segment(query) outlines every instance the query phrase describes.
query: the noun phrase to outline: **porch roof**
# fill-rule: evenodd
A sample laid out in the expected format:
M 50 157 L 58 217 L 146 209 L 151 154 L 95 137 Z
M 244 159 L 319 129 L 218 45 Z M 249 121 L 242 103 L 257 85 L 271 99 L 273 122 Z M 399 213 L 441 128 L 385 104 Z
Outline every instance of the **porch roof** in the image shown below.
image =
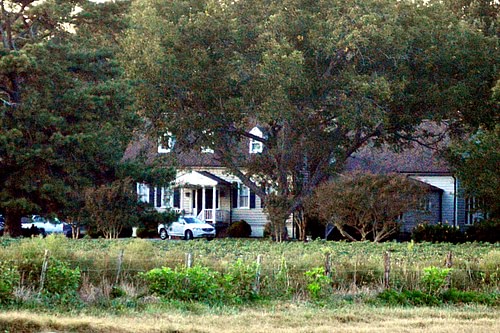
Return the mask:
M 204 186 L 211 187 L 219 185 L 230 185 L 230 183 L 221 178 L 214 175 L 206 171 L 191 171 L 176 178 L 175 182 L 175 186 L 187 186 L 202 187 Z

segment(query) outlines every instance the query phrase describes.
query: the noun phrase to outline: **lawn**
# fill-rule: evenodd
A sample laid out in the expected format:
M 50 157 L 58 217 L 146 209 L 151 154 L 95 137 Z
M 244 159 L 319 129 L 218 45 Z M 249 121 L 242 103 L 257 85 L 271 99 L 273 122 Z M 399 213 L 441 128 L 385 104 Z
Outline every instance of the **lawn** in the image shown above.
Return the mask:
M 267 240 L 218 239 L 213 241 L 168 241 L 133 239 L 109 240 L 73 240 L 49 235 L 46 239 L 0 239 L 0 332 L 227 332 L 330 332 L 336 330 L 346 332 L 479 332 L 499 331 L 500 244 L 466 244 L 368 243 L 327 242 L 323 241 L 275 243 Z
M 420 332 L 430 333 L 435 332 L 500 332 L 500 313 L 495 309 L 484 307 L 463 307 L 417 308 L 371 307 L 363 305 L 348 305 L 337 308 L 319 308 L 291 303 L 280 303 L 272 306 L 234 310 L 221 310 L 216 312 L 204 308 L 188 310 L 175 310 L 119 315 L 98 315 L 94 316 L 84 315 L 44 314 L 14 311 L 0 313 L 0 332 L 97 332 L 101 333 L 118 332 L 198 332 L 216 333 L 235 332 L 271 332 L 275 333 L 288 332 Z

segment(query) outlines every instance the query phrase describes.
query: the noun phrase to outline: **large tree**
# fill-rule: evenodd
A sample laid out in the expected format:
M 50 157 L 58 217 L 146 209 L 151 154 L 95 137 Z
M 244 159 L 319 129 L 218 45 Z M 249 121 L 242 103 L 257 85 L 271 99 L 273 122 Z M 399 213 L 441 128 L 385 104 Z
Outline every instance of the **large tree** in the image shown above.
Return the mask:
M 333 224 L 345 238 L 351 241 L 360 241 L 371 240 L 378 242 L 385 240 L 400 231 L 401 223 L 400 219 L 403 214 L 418 208 L 426 194 L 426 187 L 421 183 L 402 175 L 394 174 L 376 175 L 368 173 L 350 173 L 337 178 L 333 181 L 323 183 L 315 190 L 314 194 L 308 201 L 309 209 L 315 213 L 324 224 Z
M 497 39 L 486 37 L 476 28 L 455 15 L 440 1 L 421 1 L 372 0 L 344 1 L 336 0 L 308 1 L 302 0 L 260 1 L 188 0 L 181 1 L 135 0 L 131 11 L 132 26 L 123 42 L 127 73 L 137 81 L 137 95 L 139 106 L 154 124 L 153 136 L 162 137 L 165 132 L 175 135 L 178 145 L 187 149 L 212 148 L 216 158 L 265 201 L 271 221 L 279 228 L 290 213 L 301 210 L 305 199 L 322 180 L 342 169 L 347 158 L 370 140 L 398 143 L 412 138 L 414 130 L 423 119 L 452 120 L 479 112 L 488 112 L 484 97 L 490 94 L 499 57 Z M 261 154 L 248 157 L 248 147 L 240 144 L 250 139 L 262 142 L 265 148 Z M 252 135 L 249 130 L 257 124 L 263 131 L 263 137 Z
M 109 182 L 120 176 L 120 162 L 124 150 L 130 139 L 134 123 L 134 115 L 130 107 L 132 101 L 127 82 L 122 79 L 121 70 L 114 59 L 117 48 L 116 37 L 125 26 L 123 17 L 127 2 L 110 2 L 99 4 L 85 0 L 10 1 L 4 0 L 0 2 L 1 9 L 0 88 L 2 103 L 0 110 L 0 209 L 6 216 L 7 232 L 14 236 L 20 234 L 20 217 L 24 214 L 37 212 L 47 214 L 53 213 L 71 221 L 79 218 L 85 188 Z

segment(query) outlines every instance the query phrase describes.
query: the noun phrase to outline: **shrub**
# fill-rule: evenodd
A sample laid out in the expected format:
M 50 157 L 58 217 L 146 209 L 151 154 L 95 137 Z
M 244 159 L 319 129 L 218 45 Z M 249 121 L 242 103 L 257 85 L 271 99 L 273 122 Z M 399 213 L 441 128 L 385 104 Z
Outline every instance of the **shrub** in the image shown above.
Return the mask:
M 0 262 L 0 304 L 8 303 L 14 299 L 13 293 L 14 287 L 18 284 L 20 276 L 16 266 L 10 266 L 7 262 Z
M 251 227 L 246 221 L 242 220 L 240 221 L 235 222 L 228 227 L 227 232 L 227 233 L 229 237 L 238 238 L 249 238 L 252 232 Z
M 199 266 L 195 266 L 191 268 L 179 268 L 173 269 L 166 267 L 151 270 L 141 275 L 148 284 L 151 292 L 168 299 L 173 299 L 183 301 L 199 301 L 211 303 L 219 300 L 223 298 L 223 293 L 219 284 L 221 278 L 219 273 L 208 268 Z
M 416 242 L 443 242 L 458 243 L 464 241 L 464 236 L 461 231 L 457 228 L 453 226 L 445 224 L 437 224 L 433 225 L 424 223 L 425 224 L 420 224 L 415 227 L 412 232 L 412 239 Z
M 455 304 L 470 303 L 482 304 L 491 306 L 498 305 L 500 299 L 498 293 L 493 293 L 491 294 L 472 291 L 462 291 L 454 289 L 449 289 L 440 295 L 442 299 L 445 303 L 451 303 Z
M 139 220 L 138 222 L 141 227 L 138 229 L 137 233 L 138 237 L 143 238 L 149 238 L 158 236 L 157 229 L 158 225 L 163 223 L 168 224 L 176 220 L 179 214 L 174 211 L 160 212 L 153 210 L 146 210 L 139 215 Z
M 225 297 L 228 301 L 239 304 L 257 298 L 257 294 L 255 288 L 255 279 L 258 267 L 256 263 L 246 264 L 239 258 L 235 263 L 230 266 L 227 273 L 223 275 L 223 285 Z
M 475 223 L 468 228 L 465 234 L 466 240 L 473 242 L 473 241 L 495 243 L 500 241 L 500 219 L 491 219 Z
M 438 305 L 442 303 L 439 298 L 433 295 L 428 294 L 418 290 L 405 290 L 398 292 L 394 290 L 389 289 L 385 290 L 377 295 L 377 300 L 378 300 L 385 304 L 395 306 L 427 306 Z
M 317 267 L 312 269 L 305 272 L 305 276 L 307 277 L 308 282 L 307 287 L 310 297 L 314 300 L 318 300 L 323 297 L 329 295 L 331 291 L 331 281 L 330 277 L 326 276 L 324 267 Z
M 67 263 L 61 261 L 56 259 L 49 260 L 49 262 L 46 279 L 44 287 L 44 292 L 51 294 L 57 294 L 61 295 L 76 292 L 79 287 L 80 283 L 81 276 L 79 268 L 71 269 Z
M 448 276 L 453 269 L 447 268 L 440 268 L 432 266 L 431 267 L 427 267 L 423 269 L 424 272 L 421 281 L 424 287 L 425 292 L 431 295 L 435 295 L 446 285 Z

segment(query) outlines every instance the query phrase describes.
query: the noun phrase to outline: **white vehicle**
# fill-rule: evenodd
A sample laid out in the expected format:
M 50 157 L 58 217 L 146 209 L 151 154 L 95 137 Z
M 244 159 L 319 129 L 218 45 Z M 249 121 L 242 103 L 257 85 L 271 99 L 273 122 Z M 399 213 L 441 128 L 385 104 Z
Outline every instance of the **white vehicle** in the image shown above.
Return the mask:
M 193 216 L 180 216 L 177 221 L 173 222 L 169 225 L 162 224 L 158 225 L 158 234 L 162 240 L 166 239 L 170 236 L 175 236 L 182 237 L 187 240 L 195 238 L 200 238 L 204 237 L 208 239 L 212 239 L 216 236 L 216 231 L 214 227 L 210 224 L 204 222 L 197 218 Z
M 22 223 L 21 224 L 24 229 L 38 228 L 40 234 L 44 236 L 54 233 L 61 233 L 61 234 L 65 233 L 65 223 L 61 222 L 56 218 L 49 220 L 45 218 L 38 215 L 32 215 L 31 218 L 21 218 Z

